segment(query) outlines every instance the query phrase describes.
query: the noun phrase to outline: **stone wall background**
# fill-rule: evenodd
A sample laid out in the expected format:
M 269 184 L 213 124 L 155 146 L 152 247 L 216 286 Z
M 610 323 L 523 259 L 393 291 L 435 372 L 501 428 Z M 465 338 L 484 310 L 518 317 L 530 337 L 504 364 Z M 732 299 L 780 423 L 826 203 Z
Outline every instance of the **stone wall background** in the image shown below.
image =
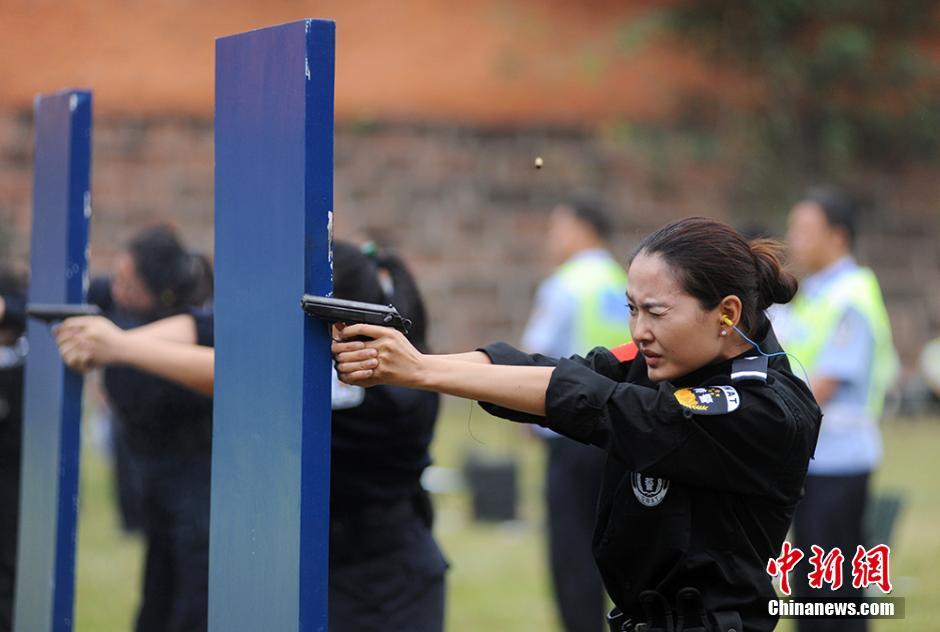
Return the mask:
M 635 144 L 606 132 L 572 127 L 487 127 L 437 123 L 375 122 L 365 125 L 344 124 L 337 127 L 335 151 L 335 221 L 337 238 L 366 230 L 404 255 L 414 270 L 428 302 L 433 347 L 439 351 L 463 350 L 496 339 L 519 340 L 537 283 L 550 269 L 541 249 L 549 209 L 573 190 L 599 190 L 615 206 L 620 223 L 611 248 L 624 261 L 640 237 L 669 220 L 694 213 L 728 220 L 742 228 L 760 225 L 780 236 L 787 207 L 729 211 L 735 198 L 735 169 L 732 162 L 698 157 L 682 150 L 650 152 L 648 144 Z M 93 166 L 92 271 L 106 273 L 113 255 L 136 229 L 165 220 L 179 226 L 192 248 L 211 254 L 213 245 L 213 128 L 208 118 L 169 116 L 97 117 L 94 123 Z M 940 179 L 928 168 L 895 173 L 859 174 L 858 184 L 870 206 L 859 243 L 859 259 L 876 270 L 884 287 L 898 347 L 909 372 L 924 342 L 940 333 L 940 213 Z M 0 111 L 0 256 L 20 260 L 28 256 L 32 177 L 32 120 L 30 111 Z M 534 156 L 544 157 L 544 169 L 533 169 Z

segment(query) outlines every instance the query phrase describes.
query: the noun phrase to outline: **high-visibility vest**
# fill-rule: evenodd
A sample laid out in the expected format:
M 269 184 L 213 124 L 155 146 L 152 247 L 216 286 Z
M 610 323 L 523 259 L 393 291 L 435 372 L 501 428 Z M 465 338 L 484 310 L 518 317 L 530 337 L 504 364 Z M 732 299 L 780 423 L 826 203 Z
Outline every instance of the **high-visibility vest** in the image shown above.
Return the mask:
M 811 377 L 818 363 L 820 354 L 825 345 L 835 334 L 846 309 L 853 308 L 862 314 L 870 326 L 874 344 L 874 351 L 869 376 L 869 386 L 866 410 L 874 421 L 882 414 L 886 394 L 893 384 L 898 372 L 899 364 L 892 340 L 891 326 L 878 281 L 870 269 L 861 267 L 842 276 L 825 292 L 811 298 L 800 292 L 794 299 L 790 308 L 792 337 L 784 342 L 785 350 L 797 358 Z
M 629 319 L 625 296 L 627 277 L 622 267 L 612 257 L 594 257 L 576 258 L 562 265 L 558 271 L 560 281 L 576 302 L 573 342 L 575 353 L 584 354 L 596 346 L 611 348 L 630 341 Z

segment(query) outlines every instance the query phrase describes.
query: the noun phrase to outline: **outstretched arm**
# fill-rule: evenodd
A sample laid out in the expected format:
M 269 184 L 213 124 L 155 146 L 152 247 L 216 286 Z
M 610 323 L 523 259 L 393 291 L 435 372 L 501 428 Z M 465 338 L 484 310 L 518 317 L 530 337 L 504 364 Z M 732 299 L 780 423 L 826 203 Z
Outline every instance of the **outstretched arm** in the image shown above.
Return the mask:
M 180 314 L 151 322 L 127 331 L 134 335 L 146 336 L 157 339 L 193 345 L 197 344 L 197 332 L 195 319 L 190 314 Z
M 101 366 L 126 365 L 178 383 L 202 394 L 212 396 L 214 381 L 214 348 L 195 345 L 195 327 L 191 317 L 183 315 L 169 318 L 141 328 L 123 331 L 104 317 L 83 317 L 68 319 L 56 328 L 56 339 L 64 362 L 73 370 L 84 371 Z
M 346 383 L 363 386 L 390 384 L 433 391 L 492 403 L 507 408 L 539 416 L 545 415 L 545 395 L 554 367 L 544 367 L 492 365 L 483 352 L 437 356 L 420 354 L 400 332 L 390 328 L 367 325 L 349 325 L 338 334 L 345 342 L 334 342 L 332 347 L 340 379 Z M 366 336 L 373 339 L 368 341 L 348 341 L 355 336 Z

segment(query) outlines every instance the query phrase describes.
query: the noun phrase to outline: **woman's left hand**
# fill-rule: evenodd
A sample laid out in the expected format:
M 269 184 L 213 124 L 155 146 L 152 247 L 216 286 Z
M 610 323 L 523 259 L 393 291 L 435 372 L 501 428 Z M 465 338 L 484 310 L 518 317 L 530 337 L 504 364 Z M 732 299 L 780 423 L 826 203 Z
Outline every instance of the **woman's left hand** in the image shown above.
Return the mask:
M 334 357 L 339 378 L 344 383 L 366 387 L 382 384 L 417 387 L 421 382 L 425 356 L 419 352 L 402 333 L 393 328 L 362 324 L 334 328 L 334 339 L 339 339 L 343 342 L 334 341 L 331 348 Z M 358 336 L 365 336 L 372 339 L 365 341 L 349 340 Z

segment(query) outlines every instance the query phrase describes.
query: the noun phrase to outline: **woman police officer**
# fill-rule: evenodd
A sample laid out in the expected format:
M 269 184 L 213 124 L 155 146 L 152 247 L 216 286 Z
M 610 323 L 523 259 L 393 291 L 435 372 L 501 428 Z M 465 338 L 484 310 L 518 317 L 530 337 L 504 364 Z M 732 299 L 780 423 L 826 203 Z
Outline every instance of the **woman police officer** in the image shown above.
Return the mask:
M 478 399 L 491 413 L 515 421 L 535 423 L 608 451 L 606 471 L 599 497 L 593 547 L 596 560 L 615 608 L 609 617 L 611 630 L 773 630 L 777 617 L 768 614 L 768 601 L 776 598 L 765 565 L 779 553 L 797 503 L 819 430 L 820 412 L 808 388 L 794 376 L 763 312 L 770 304 L 790 301 L 798 284 L 779 264 L 780 245 L 767 240 L 746 241 L 726 224 L 703 218 L 689 218 L 667 225 L 641 242 L 630 263 L 628 300 L 633 343 L 612 350 L 597 348 L 584 358 L 556 359 L 523 353 L 502 342 L 457 355 L 424 355 L 393 329 L 364 325 L 340 327 L 333 350 L 341 380 L 356 385 L 394 384 Z M 373 340 L 349 340 L 362 335 Z

